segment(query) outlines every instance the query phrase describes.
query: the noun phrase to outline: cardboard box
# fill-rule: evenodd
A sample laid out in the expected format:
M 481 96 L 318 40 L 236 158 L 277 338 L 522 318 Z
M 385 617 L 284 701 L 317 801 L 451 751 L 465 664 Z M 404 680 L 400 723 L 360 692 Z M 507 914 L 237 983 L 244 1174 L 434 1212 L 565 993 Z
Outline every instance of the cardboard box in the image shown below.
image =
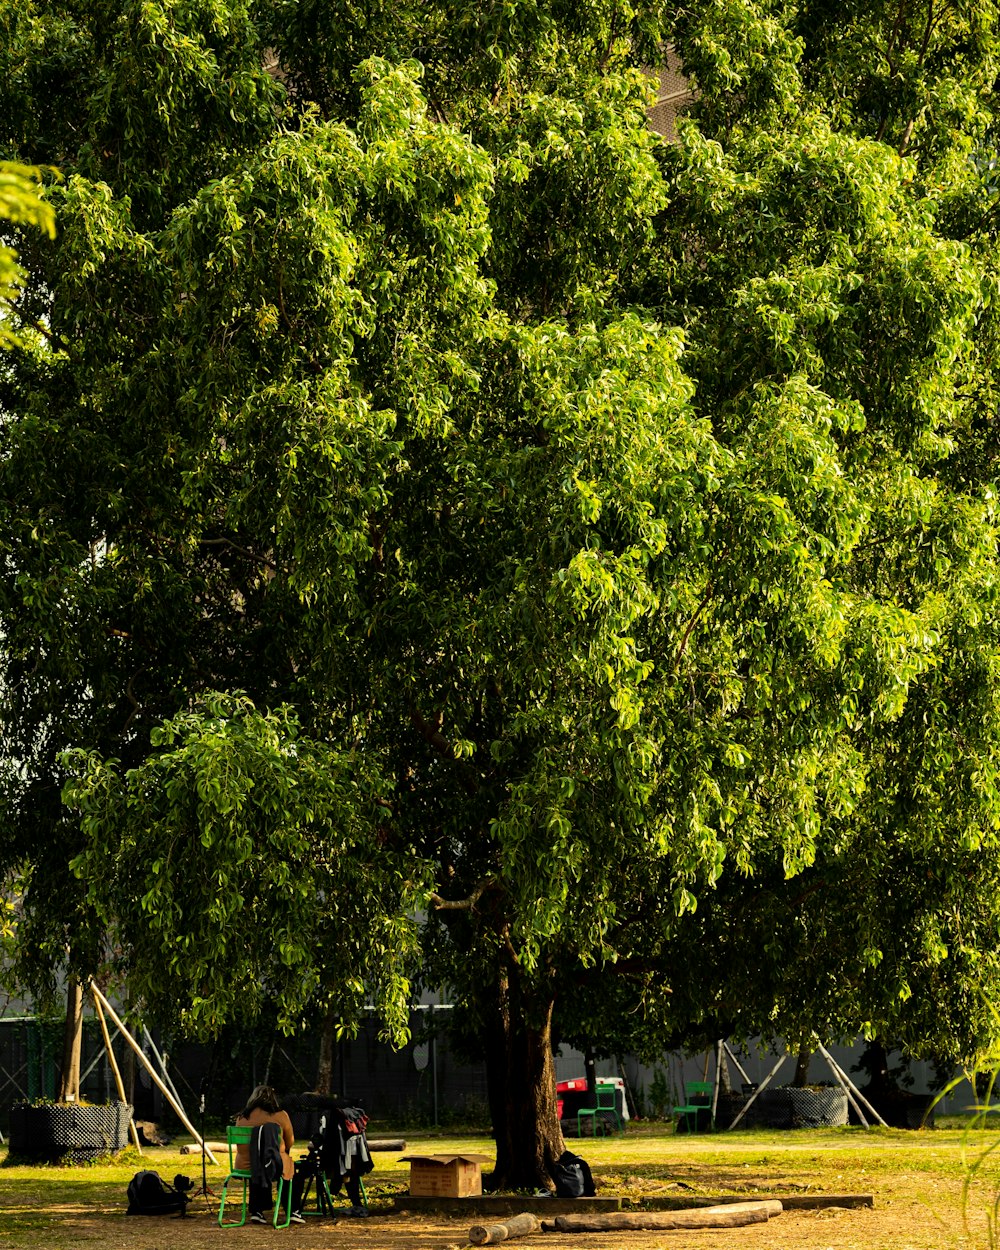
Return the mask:
M 475 1154 L 405 1155 L 403 1161 L 410 1161 L 410 1196 L 443 1197 L 465 1197 L 480 1196 L 482 1192 L 481 1164 L 492 1161 L 489 1156 Z

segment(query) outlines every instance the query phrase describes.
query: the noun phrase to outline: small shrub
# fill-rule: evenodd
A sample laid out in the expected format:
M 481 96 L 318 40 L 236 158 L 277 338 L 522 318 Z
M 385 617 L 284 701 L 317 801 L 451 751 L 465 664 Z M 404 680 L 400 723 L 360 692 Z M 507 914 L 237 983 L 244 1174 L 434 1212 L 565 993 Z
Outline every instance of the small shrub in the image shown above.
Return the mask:
M 656 1066 L 649 1088 L 649 1103 L 651 1116 L 661 1119 L 666 1117 L 672 1105 L 670 1086 L 666 1075 L 662 1069 Z

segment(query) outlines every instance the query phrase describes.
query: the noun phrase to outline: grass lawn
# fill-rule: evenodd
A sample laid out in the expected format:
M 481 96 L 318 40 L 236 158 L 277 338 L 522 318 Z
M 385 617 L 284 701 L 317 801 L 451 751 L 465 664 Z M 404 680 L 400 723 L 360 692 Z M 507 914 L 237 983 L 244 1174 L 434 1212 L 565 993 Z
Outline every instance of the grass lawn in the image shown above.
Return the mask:
M 631 1125 L 626 1135 L 569 1144 L 590 1161 L 602 1196 L 621 1196 L 633 1202 L 716 1196 L 873 1194 L 874 1209 L 823 1208 L 789 1211 L 767 1224 L 732 1230 L 595 1234 L 539 1233 L 513 1244 L 525 1250 L 608 1250 L 619 1246 L 645 1250 L 697 1245 L 708 1250 L 890 1250 L 991 1246 L 990 1220 L 1000 1187 L 1000 1131 L 944 1127 L 921 1131 L 844 1129 L 780 1132 L 753 1131 L 693 1136 L 676 1135 L 662 1124 L 644 1123 Z M 470 1218 L 391 1213 L 394 1198 L 407 1192 L 408 1168 L 397 1153 L 378 1153 L 367 1183 L 372 1219 L 331 1222 L 310 1219 L 307 1225 L 278 1233 L 257 1227 L 220 1231 L 205 1198 L 196 1199 L 189 1219 L 124 1217 L 126 1184 L 136 1170 L 146 1166 L 170 1180 L 179 1171 L 200 1183 L 200 1158 L 178 1154 L 179 1141 L 169 1148 L 147 1148 L 141 1158 L 131 1152 L 117 1162 L 71 1168 L 7 1166 L 5 1152 L 0 1150 L 0 1250 L 39 1250 L 83 1245 L 127 1250 L 199 1250 L 222 1243 L 281 1238 L 286 1248 L 353 1250 L 452 1250 L 467 1243 Z M 407 1153 L 493 1152 L 488 1136 L 407 1133 Z M 225 1170 L 209 1164 L 208 1184 L 217 1193 Z M 392 1128 L 370 1125 L 371 1136 L 397 1135 Z

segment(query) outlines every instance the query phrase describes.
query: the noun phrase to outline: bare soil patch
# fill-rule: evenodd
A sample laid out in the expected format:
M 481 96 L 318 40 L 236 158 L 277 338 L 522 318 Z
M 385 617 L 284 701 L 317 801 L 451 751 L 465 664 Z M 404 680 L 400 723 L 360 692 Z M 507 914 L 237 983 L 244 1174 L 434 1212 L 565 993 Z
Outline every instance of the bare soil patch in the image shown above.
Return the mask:
M 839 1131 L 804 1135 L 680 1138 L 655 1131 L 591 1143 L 581 1150 L 592 1163 L 601 1194 L 619 1196 L 632 1205 L 653 1198 L 705 1199 L 715 1195 L 763 1196 L 873 1193 L 875 1208 L 791 1209 L 765 1224 L 735 1229 L 568 1234 L 544 1232 L 509 1243 L 520 1250 L 665 1250 L 695 1246 L 710 1250 L 957 1250 L 988 1244 L 987 1216 L 1000 1183 L 1000 1168 L 982 1153 L 994 1143 L 991 1133 L 971 1142 L 958 1133 L 886 1134 L 882 1137 Z M 379 1156 L 369 1189 L 373 1212 L 368 1219 L 310 1217 L 306 1225 L 280 1230 L 257 1226 L 221 1230 L 203 1196 L 196 1200 L 188 1219 L 125 1217 L 124 1190 L 135 1164 L 88 1175 L 87 1170 L 0 1168 L 0 1250 L 63 1250 L 69 1246 L 115 1250 L 205 1250 L 256 1245 L 296 1250 L 454 1250 L 467 1245 L 470 1225 L 492 1221 L 473 1210 L 458 1216 L 391 1211 L 392 1197 L 406 1191 L 406 1167 Z M 152 1154 L 141 1163 L 170 1178 L 177 1169 L 193 1175 L 191 1160 Z M 437 1140 L 424 1143 L 420 1149 L 481 1149 L 487 1144 Z M 963 1191 L 971 1164 L 981 1163 L 964 1202 Z M 208 1184 L 217 1190 L 222 1173 L 211 1171 Z
M 467 1246 L 469 1228 L 478 1218 L 461 1219 L 427 1215 L 376 1215 L 364 1220 L 317 1221 L 283 1230 L 254 1226 L 222 1231 L 208 1212 L 196 1214 L 184 1220 L 127 1218 L 113 1212 L 97 1213 L 61 1206 L 50 1212 L 59 1219 L 59 1242 L 34 1242 L 38 1245 L 62 1243 L 119 1250 L 219 1250 L 220 1246 L 280 1245 L 285 1250 L 447 1250 Z M 961 1244 L 962 1224 L 948 1226 L 928 1204 L 917 1199 L 869 1209 L 830 1208 L 788 1211 L 766 1224 L 726 1230 L 570 1234 L 542 1233 L 509 1244 L 528 1250 L 614 1250 L 624 1247 L 645 1250 L 696 1244 L 706 1250 L 802 1250 L 831 1247 L 841 1250 L 869 1250 L 873 1247 L 892 1247 L 896 1250 L 939 1250 Z M 0 1234 L 0 1245 L 23 1245 Z

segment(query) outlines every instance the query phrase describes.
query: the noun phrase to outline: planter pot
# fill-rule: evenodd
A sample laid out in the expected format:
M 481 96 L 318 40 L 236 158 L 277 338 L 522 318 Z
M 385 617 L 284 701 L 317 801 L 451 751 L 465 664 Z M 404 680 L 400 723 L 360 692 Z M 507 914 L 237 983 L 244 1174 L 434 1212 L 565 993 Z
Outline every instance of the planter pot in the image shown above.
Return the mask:
M 728 1129 L 749 1101 L 749 1095 L 733 1091 L 719 1093 L 716 1117 L 716 1128 L 721 1131 Z M 750 1128 L 756 1127 L 763 1123 L 760 1115 L 759 1100 L 754 1102 L 748 1113 L 744 1114 L 740 1120 L 737 1129 Z
M 128 1144 L 128 1128 L 132 1107 L 123 1103 L 99 1105 L 59 1104 L 41 1105 L 17 1102 L 10 1109 L 9 1155 L 40 1161 L 84 1162 L 122 1149 Z
M 843 1089 L 828 1087 L 814 1089 L 786 1087 L 777 1089 L 765 1089 L 758 1099 L 761 1109 L 761 1121 L 770 1128 L 806 1128 L 842 1126 L 848 1124 L 848 1099 Z
M 913 1094 L 903 1090 L 875 1095 L 863 1090 L 861 1091 L 890 1127 L 917 1129 L 924 1127 L 933 1127 L 935 1096 L 930 1094 L 921 1095 Z M 850 1123 L 858 1124 L 862 1123 L 853 1107 L 850 1107 Z M 871 1118 L 865 1110 L 866 1117 L 871 1123 Z

